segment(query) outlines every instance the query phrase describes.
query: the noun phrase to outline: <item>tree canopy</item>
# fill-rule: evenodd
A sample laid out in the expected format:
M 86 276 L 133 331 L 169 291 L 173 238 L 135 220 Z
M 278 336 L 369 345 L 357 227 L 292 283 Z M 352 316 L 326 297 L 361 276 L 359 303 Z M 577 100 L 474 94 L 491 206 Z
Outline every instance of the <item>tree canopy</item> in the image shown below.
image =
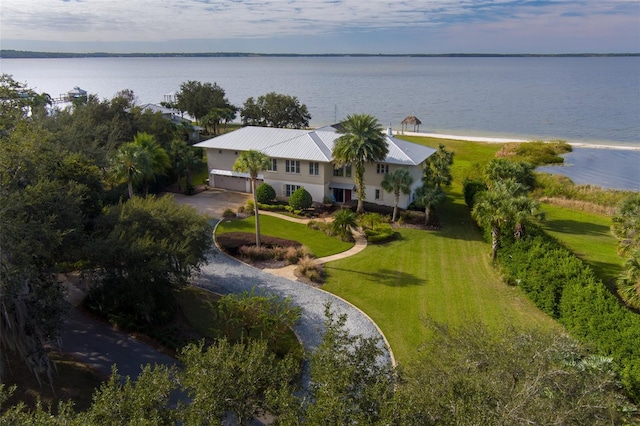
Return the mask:
M 190 80 L 181 84 L 180 90 L 176 95 L 177 102 L 176 107 L 181 111 L 187 112 L 197 121 L 199 121 L 209 114 L 217 110 L 222 109 L 232 110 L 235 116 L 236 107 L 229 103 L 224 90 L 215 83 L 206 82 L 204 83 L 198 81 Z M 222 118 L 219 114 L 214 119 L 218 124 Z
M 243 126 L 261 126 L 281 128 L 304 128 L 309 126 L 310 115 L 305 104 L 301 104 L 296 97 L 283 94 L 279 94 L 272 92 L 259 96 L 255 101 L 253 97 L 248 98 L 240 110 Z

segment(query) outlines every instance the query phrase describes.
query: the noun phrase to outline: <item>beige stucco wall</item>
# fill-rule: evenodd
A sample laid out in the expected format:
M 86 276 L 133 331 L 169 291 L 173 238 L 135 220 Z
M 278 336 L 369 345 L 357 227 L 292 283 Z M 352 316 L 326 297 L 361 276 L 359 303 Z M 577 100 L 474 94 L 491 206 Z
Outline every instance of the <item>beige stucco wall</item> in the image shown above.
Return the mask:
M 309 175 L 309 161 L 300 160 L 300 173 L 286 173 L 286 158 L 277 158 L 277 171 L 266 171 L 262 173 L 265 182 L 269 183 L 275 190 L 278 196 L 284 196 L 286 184 L 303 186 L 311 194 L 314 201 L 321 202 L 325 196 L 330 196 L 329 183 L 333 182 L 349 184 L 354 184 L 353 172 L 351 177 L 341 176 L 333 176 L 334 164 L 319 162 L 319 175 Z M 365 171 L 366 201 L 389 206 L 394 206 L 394 194 L 383 191 L 381 184 L 384 174 L 377 174 L 375 164 L 366 164 Z M 229 150 L 221 150 L 209 148 L 207 152 L 207 161 L 209 169 L 233 170 L 233 166 L 240 152 Z M 422 167 L 406 167 L 411 173 L 414 178 L 414 182 L 412 194 L 407 195 L 401 194 L 400 198 L 399 207 L 406 208 L 412 199 L 413 192 L 421 185 Z M 389 165 L 389 172 L 405 166 Z M 379 199 L 375 198 L 376 190 L 379 190 Z M 357 198 L 354 190 L 353 199 Z M 249 184 L 246 191 L 250 190 Z

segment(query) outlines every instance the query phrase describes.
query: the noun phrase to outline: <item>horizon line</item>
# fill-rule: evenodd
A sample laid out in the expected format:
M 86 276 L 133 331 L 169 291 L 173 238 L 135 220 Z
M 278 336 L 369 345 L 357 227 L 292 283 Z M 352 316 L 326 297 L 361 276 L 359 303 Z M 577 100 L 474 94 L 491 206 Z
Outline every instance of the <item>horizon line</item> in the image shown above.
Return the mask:
M 262 56 L 279 57 L 347 57 L 351 56 L 358 57 L 579 57 L 612 56 L 618 57 L 631 56 L 640 56 L 640 52 L 615 53 L 611 52 L 563 53 L 440 53 L 269 53 L 247 52 L 131 52 L 72 52 L 19 50 L 11 49 L 0 49 L 0 58 L 33 58 L 78 57 L 195 57 L 258 57 Z

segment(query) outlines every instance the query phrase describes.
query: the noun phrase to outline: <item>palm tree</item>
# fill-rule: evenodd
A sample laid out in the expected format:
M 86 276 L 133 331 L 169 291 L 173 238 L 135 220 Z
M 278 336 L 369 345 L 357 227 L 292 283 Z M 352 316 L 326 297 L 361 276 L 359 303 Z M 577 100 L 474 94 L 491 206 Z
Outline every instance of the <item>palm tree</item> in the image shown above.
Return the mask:
M 497 253 L 500 243 L 500 233 L 501 229 L 505 224 L 512 223 L 517 209 L 515 205 L 516 194 L 523 190 L 521 185 L 510 179 L 505 181 L 498 181 L 488 190 L 480 193 L 472 211 L 472 215 L 477 222 L 482 226 L 491 228 L 492 242 L 492 259 L 497 260 Z
M 270 164 L 269 157 L 260 151 L 250 150 L 241 153 L 236 160 L 233 167 L 235 171 L 245 172 L 249 174 L 251 182 L 251 190 L 253 195 L 255 219 L 256 239 L 256 245 L 259 249 L 261 245 L 260 234 L 260 230 L 258 204 L 256 193 L 256 182 L 258 174 L 263 171 L 268 169 Z
M 351 209 L 345 209 L 340 211 L 334 215 L 334 219 L 332 223 L 332 229 L 334 233 L 339 235 L 342 240 L 347 241 L 352 238 L 352 229 L 355 229 L 357 226 L 357 216 Z
M 436 186 L 431 187 L 427 185 L 423 185 L 417 190 L 415 203 L 419 206 L 423 206 L 425 209 L 425 225 L 429 225 L 431 221 L 432 215 L 434 208 L 445 200 L 446 195 L 440 187 Z
M 618 288 L 618 292 L 624 301 L 630 306 L 637 309 L 640 309 L 640 250 L 636 250 L 627 260 L 625 264 L 625 270 L 620 276 L 617 281 Z
M 513 218 L 515 222 L 514 237 L 517 241 L 521 239 L 526 235 L 526 224 L 529 220 L 534 219 L 540 220 L 544 218 L 544 212 L 541 211 L 539 203 L 535 200 L 525 195 L 517 196 L 513 201 L 514 214 Z
M 337 139 L 332 153 L 334 161 L 340 165 L 344 165 L 351 164 L 355 170 L 355 182 L 358 199 L 357 212 L 364 213 L 364 201 L 366 197 L 366 189 L 364 183 L 365 163 L 383 162 L 388 153 L 388 145 L 382 132 L 382 128 L 376 118 L 367 114 L 355 114 L 347 116 L 347 120 L 342 123 L 344 134 Z
M 640 194 L 634 194 L 623 201 L 618 208 L 618 213 L 613 217 L 611 231 L 618 241 L 618 251 L 620 255 L 625 256 L 637 248 L 640 248 Z
M 142 176 L 142 182 L 146 196 L 148 193 L 149 182 L 155 180 L 156 176 L 165 174 L 171 167 L 170 157 L 161 145 L 157 142 L 153 136 L 145 132 L 138 132 L 133 140 L 133 144 L 134 144 L 147 152 L 151 162 L 149 171 L 147 169 L 147 174 Z
M 134 194 L 133 189 L 133 185 L 142 182 L 145 177 L 152 173 L 152 162 L 151 157 L 147 151 L 135 143 L 131 142 L 122 145 L 118 150 L 111 162 L 111 167 L 116 177 L 124 180 L 127 182 L 129 198 L 133 198 Z
M 397 213 L 400 194 L 409 194 L 414 180 L 410 172 L 406 169 L 400 168 L 402 169 L 396 169 L 394 172 L 385 174 L 381 183 L 381 185 L 385 191 L 389 192 L 394 194 L 394 206 L 392 218 L 392 222 L 395 222 L 397 218 Z

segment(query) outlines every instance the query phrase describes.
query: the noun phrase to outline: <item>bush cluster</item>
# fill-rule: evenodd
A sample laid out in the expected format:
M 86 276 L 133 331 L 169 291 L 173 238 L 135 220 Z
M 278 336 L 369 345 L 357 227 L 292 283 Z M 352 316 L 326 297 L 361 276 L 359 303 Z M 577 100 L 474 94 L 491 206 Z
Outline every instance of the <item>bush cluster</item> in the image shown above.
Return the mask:
M 590 267 L 585 264 L 553 239 L 537 231 L 535 237 L 505 245 L 500 252 L 498 260 L 508 282 L 520 286 L 536 304 L 540 308 L 560 321 L 574 337 L 594 346 L 599 353 L 612 357 L 616 362 L 621 380 L 627 391 L 636 401 L 640 400 L 640 322 L 640 316 L 620 304 L 618 300 L 594 274 Z

